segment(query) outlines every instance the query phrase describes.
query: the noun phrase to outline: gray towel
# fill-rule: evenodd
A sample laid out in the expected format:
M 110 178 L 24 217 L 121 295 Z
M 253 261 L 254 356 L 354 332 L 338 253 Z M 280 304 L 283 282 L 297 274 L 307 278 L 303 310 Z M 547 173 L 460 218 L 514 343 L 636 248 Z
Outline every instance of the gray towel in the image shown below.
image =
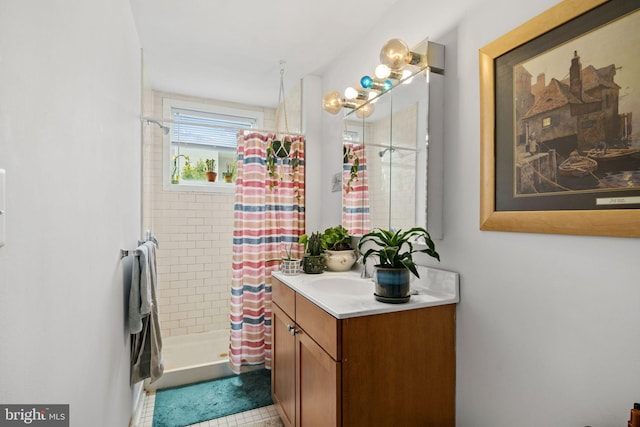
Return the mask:
M 150 314 L 154 305 L 154 302 L 152 296 L 152 289 L 156 284 L 156 277 L 155 244 L 150 242 L 146 242 L 138 248 L 141 254 L 139 257 L 140 273 L 140 312 L 142 316 Z
M 132 269 L 132 276 L 130 293 L 129 298 L 129 326 L 131 334 L 139 333 L 142 329 L 142 318 L 150 314 L 153 303 L 151 297 L 151 289 L 152 283 L 150 273 L 152 269 L 150 265 L 149 246 L 145 243 L 137 247 Z
M 156 261 L 155 256 L 156 243 L 148 241 L 137 248 L 138 257 L 133 266 L 129 315 L 130 330 L 133 335 L 131 345 L 131 385 L 146 378 L 150 378 L 152 383 L 162 376 L 164 368 L 161 351 L 162 347 L 162 340 L 157 305 Z

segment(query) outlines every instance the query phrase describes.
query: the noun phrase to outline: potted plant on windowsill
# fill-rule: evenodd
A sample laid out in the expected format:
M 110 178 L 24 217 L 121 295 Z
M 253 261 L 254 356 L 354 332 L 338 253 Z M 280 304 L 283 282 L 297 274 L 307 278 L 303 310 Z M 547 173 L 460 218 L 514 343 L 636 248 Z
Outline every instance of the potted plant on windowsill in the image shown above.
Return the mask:
M 174 155 L 173 158 L 173 165 L 171 175 L 171 183 L 174 184 L 178 184 L 180 179 L 179 164 L 179 160 L 181 157 L 185 159 L 185 164 L 189 164 L 189 157 L 186 155 L 180 154 L 178 155 Z
M 329 271 L 346 271 L 350 269 L 356 261 L 356 255 L 351 242 L 351 237 L 346 229 L 340 225 L 328 228 L 322 233 L 323 247 L 325 250 L 325 263 Z
M 230 183 L 233 181 L 234 169 L 233 165 L 230 163 L 226 163 L 226 170 L 223 174 L 223 178 L 225 182 L 226 183 Z
M 320 232 L 316 232 L 308 236 L 304 233 L 299 239 L 299 243 L 304 244 L 305 248 L 305 253 L 303 257 L 303 269 L 306 274 L 318 274 L 323 272 L 325 267 L 325 262 L 323 254 L 323 249 L 322 236 Z
M 408 302 L 410 298 L 410 273 L 420 277 L 412 257 L 413 253 L 424 253 L 440 261 L 440 257 L 435 249 L 435 245 L 426 229 L 418 226 L 405 231 L 399 230 L 395 232 L 383 229 L 375 229 L 361 237 L 358 248 L 362 254 L 362 249 L 368 242 L 376 246 L 363 253 L 363 264 L 366 265 L 366 259 L 373 255 L 378 258 L 379 263 L 375 265 L 376 270 L 374 275 L 376 300 L 388 303 L 401 303 Z M 423 249 L 417 249 L 414 244 L 422 242 L 427 246 Z
M 206 178 L 208 182 L 214 182 L 216 181 L 217 173 L 215 169 L 215 159 L 207 159 L 205 160 L 206 164 L 206 173 L 205 171 Z

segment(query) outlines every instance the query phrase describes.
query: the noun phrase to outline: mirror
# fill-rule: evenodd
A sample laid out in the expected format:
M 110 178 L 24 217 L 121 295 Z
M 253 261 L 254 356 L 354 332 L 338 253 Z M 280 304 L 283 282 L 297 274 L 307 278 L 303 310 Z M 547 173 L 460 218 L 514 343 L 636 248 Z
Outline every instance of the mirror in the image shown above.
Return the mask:
M 365 233 L 371 228 L 389 228 L 406 229 L 424 222 L 424 215 L 416 210 L 417 192 L 420 183 L 416 177 L 425 177 L 425 164 L 418 164 L 417 157 L 424 157 L 426 150 L 426 104 L 428 100 L 428 87 L 424 71 L 414 76 L 411 81 L 397 86 L 372 101 L 373 111 L 369 117 L 358 117 L 353 109 L 344 118 L 345 133 L 343 140 L 343 182 L 343 218 L 349 222 L 349 229 L 357 229 Z M 350 221 L 344 210 L 348 205 L 359 214 Z M 356 162 L 361 171 L 352 178 L 351 171 Z
M 442 179 L 442 77 L 427 67 L 398 82 L 392 89 L 365 104 L 373 106 L 373 112 L 365 118 L 359 111 L 364 107 L 346 112 L 344 116 L 342 190 L 342 224 L 353 234 L 364 234 L 373 228 L 406 229 L 417 226 L 427 227 L 433 238 L 441 239 Z

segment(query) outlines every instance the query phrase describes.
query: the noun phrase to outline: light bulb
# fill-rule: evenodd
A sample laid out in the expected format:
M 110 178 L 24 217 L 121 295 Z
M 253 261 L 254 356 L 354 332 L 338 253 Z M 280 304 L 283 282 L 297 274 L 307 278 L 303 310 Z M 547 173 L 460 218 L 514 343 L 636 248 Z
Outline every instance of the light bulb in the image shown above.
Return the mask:
M 350 100 L 358 97 L 358 91 L 352 87 L 347 87 L 344 92 L 344 94 L 345 98 Z
M 340 97 L 340 93 L 336 91 L 332 91 L 328 93 L 323 97 L 323 109 L 328 112 L 332 114 L 337 114 L 341 110 L 344 103 Z
M 368 76 L 363 76 L 360 81 L 363 88 L 369 89 L 377 91 L 386 91 L 392 88 L 393 84 L 389 79 L 381 80 L 375 80 Z
M 406 64 L 417 65 L 421 63 L 423 57 L 417 53 L 411 52 L 406 43 L 399 39 L 391 39 L 385 43 L 380 52 L 380 62 L 386 65 L 393 70 L 401 70 Z
M 373 85 L 373 80 L 370 76 L 366 75 L 362 77 L 360 81 L 362 87 L 367 89 L 371 89 Z
M 360 118 L 368 118 L 374 112 L 374 108 L 373 104 L 369 103 L 362 106 L 358 109 L 355 112 L 357 117 Z
M 405 65 L 410 62 L 410 51 L 406 43 L 399 39 L 391 39 L 385 43 L 380 52 L 380 62 L 385 65 L 394 70 L 399 70 Z
M 380 79 L 385 79 L 390 76 L 391 72 L 391 70 L 387 65 L 383 64 L 379 64 L 376 68 L 374 72 L 375 76 Z
M 414 77 L 414 76 L 410 75 L 412 74 L 410 70 L 405 69 L 402 73 L 402 84 L 408 84 L 412 82 Z

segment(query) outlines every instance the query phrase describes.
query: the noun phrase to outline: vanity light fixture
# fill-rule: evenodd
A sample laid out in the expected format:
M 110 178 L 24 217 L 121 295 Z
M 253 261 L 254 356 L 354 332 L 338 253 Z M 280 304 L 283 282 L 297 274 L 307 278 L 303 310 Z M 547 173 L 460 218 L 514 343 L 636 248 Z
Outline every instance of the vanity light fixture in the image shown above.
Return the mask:
M 359 82 L 364 90 L 355 89 L 350 87 L 345 90 L 343 99 L 337 91 L 328 92 L 323 99 L 323 109 L 332 114 L 337 114 L 343 107 L 355 109 L 358 117 L 369 117 L 373 111 L 372 104 L 380 94 L 393 88 L 394 82 L 408 83 L 415 74 L 429 68 L 429 72 L 444 74 L 444 46 L 424 40 L 412 50 L 401 39 L 391 39 L 385 43 L 380 52 L 380 64 L 375 68 L 374 78 L 368 75 L 363 76 Z
M 323 96 L 323 106 L 324 110 L 332 114 L 337 114 L 343 107 L 346 108 L 355 109 L 357 117 L 364 118 L 369 117 L 373 112 L 373 105 L 366 103 L 366 101 L 362 99 L 350 99 L 342 98 L 338 91 L 332 91 Z

